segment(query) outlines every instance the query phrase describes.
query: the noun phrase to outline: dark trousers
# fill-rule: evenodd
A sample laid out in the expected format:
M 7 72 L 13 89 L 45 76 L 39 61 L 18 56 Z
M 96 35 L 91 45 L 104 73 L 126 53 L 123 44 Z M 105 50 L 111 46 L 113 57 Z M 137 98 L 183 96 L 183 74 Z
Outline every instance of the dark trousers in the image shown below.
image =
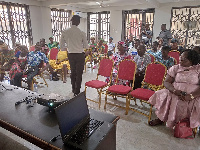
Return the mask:
M 23 74 L 22 72 L 18 72 L 20 73 L 16 73 L 13 79 L 13 85 L 16 86 L 21 87 L 21 82 Z
M 141 82 L 142 82 L 144 78 L 144 74 L 139 74 L 141 75 L 136 75 L 135 77 L 134 88 L 133 89 L 141 88 L 141 84 L 142 86 Z
M 69 62 L 70 64 L 71 74 L 70 78 L 71 76 L 72 91 L 73 93 L 78 94 L 80 93 L 81 84 L 82 80 L 82 76 L 84 68 L 85 61 L 85 57 L 84 53 L 69 53 L 68 56 Z
M 38 74 L 39 70 L 38 66 L 34 66 L 36 67 L 31 67 L 28 69 L 27 78 L 28 89 L 30 90 L 31 88 L 32 81 L 34 76 L 36 76 Z

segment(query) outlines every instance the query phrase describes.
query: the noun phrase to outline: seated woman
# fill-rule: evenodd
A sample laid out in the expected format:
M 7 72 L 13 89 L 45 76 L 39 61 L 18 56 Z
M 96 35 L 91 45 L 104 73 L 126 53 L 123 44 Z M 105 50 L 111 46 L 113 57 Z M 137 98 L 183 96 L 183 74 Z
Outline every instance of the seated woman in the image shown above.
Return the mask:
M 22 45 L 18 46 L 19 53 L 16 57 L 15 62 L 12 64 L 9 74 L 11 82 L 10 81 L 11 85 L 15 85 L 16 86 L 21 87 L 21 78 L 24 72 L 23 72 L 25 69 L 26 63 L 27 65 L 27 59 L 28 49 L 25 45 Z
M 155 55 L 156 61 L 160 62 L 166 66 L 167 68 L 168 69 L 174 65 L 175 63 L 175 62 L 174 58 L 170 57 L 168 54 L 170 50 L 170 47 L 168 46 L 163 46 L 161 52 L 159 52 Z
M 91 55 L 96 52 L 96 48 L 97 44 L 95 43 L 95 39 L 96 38 L 92 37 L 90 39 L 89 47 L 89 51 L 90 51 L 89 55 L 86 56 L 85 61 L 86 62 L 90 61 L 91 65 L 93 61 L 93 57 L 91 57 L 95 55 Z M 87 50 L 86 49 L 86 51 L 87 51 Z
M 66 51 L 62 51 L 60 50 L 57 55 L 57 59 L 55 60 L 49 60 L 49 62 L 50 66 L 54 69 L 63 69 L 64 74 L 63 75 L 63 83 L 66 83 L 66 76 L 68 72 L 69 69 L 70 71 L 70 66 L 67 55 L 67 49 L 64 50 Z
M 3 81 L 4 75 L 5 75 L 5 71 L 9 71 L 11 67 L 15 60 L 14 55 L 15 57 L 15 53 L 14 51 L 9 49 L 7 44 L 5 43 L 1 40 L 0 41 L 0 81 Z
M 125 59 L 132 59 L 132 55 L 127 52 L 126 49 L 127 48 L 125 42 L 121 41 L 119 41 L 117 46 L 118 50 L 118 52 L 114 53 L 112 57 L 112 59 L 114 62 L 114 66 L 112 76 L 112 81 L 111 83 L 112 85 L 115 84 L 116 79 L 117 77 L 118 70 L 118 66 L 120 62 L 121 61 Z M 124 81 L 124 80 L 119 79 L 118 82 L 118 84 L 124 85 L 128 85 L 129 84 L 127 80 Z M 107 77 L 106 82 L 109 82 L 109 78 L 108 79 Z
M 102 39 L 100 39 L 97 45 L 96 50 L 96 51 L 92 53 L 92 57 L 94 61 L 94 64 L 96 64 L 99 62 L 99 59 L 100 61 L 103 55 L 104 57 L 104 53 L 105 47 L 103 44 L 104 40 Z M 93 69 L 94 68 L 95 70 L 96 66 L 97 65 L 94 65 Z
M 193 128 L 200 126 L 200 85 L 199 87 L 200 79 L 200 65 L 198 65 L 200 59 L 196 52 L 188 49 L 181 54 L 180 60 L 180 64 L 172 66 L 168 71 L 166 78 L 164 82 L 165 89 L 160 90 L 150 97 L 149 101 L 156 109 L 156 114 L 158 118 L 149 122 L 149 125 L 152 126 L 158 125 L 166 122 L 167 127 L 173 128 L 177 122 L 187 117 L 190 121 L 190 127 Z
M 47 45 L 49 49 L 50 52 L 52 48 L 56 48 L 60 49 L 59 43 L 53 40 L 53 36 L 49 37 L 49 39 L 50 43 L 47 44 L 49 45 Z

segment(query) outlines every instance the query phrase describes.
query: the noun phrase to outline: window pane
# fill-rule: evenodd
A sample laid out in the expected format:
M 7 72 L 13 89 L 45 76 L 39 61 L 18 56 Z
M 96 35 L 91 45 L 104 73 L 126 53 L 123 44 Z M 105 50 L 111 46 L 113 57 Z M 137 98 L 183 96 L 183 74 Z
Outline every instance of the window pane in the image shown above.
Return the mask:
M 123 26 L 122 33 L 122 40 L 128 39 L 131 34 L 135 39 L 139 39 L 140 38 L 141 30 L 142 26 L 146 24 L 149 24 L 150 30 L 153 32 L 154 15 L 155 9 L 151 9 L 141 10 L 135 9 L 137 10 L 123 10 L 123 21 L 122 28 Z
M 69 28 L 71 26 L 70 21 L 71 12 L 70 10 L 66 10 L 53 8 L 51 10 L 51 17 L 52 29 L 52 33 L 56 42 L 57 41 L 59 42 L 60 40 L 61 32 L 65 29 Z
M 20 42 L 20 43 L 29 47 L 30 44 L 32 44 L 32 33 L 30 21 L 30 16 L 29 7 L 26 5 L 19 4 L 15 3 L 12 3 L 0 2 L 0 26 L 0 37 L 5 43 L 9 45 L 10 48 L 13 48 L 13 46 L 15 43 L 16 42 Z
M 100 12 L 98 13 L 88 13 L 88 26 L 89 24 L 88 31 L 88 39 L 90 39 L 90 37 L 95 37 L 96 41 L 98 41 L 100 39 L 105 39 L 103 40 L 108 41 L 110 34 L 110 12 Z

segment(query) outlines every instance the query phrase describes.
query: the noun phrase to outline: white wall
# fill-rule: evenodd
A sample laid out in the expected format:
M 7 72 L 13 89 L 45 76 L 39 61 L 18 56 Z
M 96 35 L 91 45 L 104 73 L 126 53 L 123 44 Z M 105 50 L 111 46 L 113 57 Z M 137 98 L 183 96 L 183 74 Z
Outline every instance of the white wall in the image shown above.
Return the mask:
M 30 9 L 31 24 L 32 28 L 33 41 L 33 45 L 34 44 L 40 40 L 41 38 L 45 38 L 45 39 L 47 43 L 49 42 L 49 38 L 52 34 L 51 19 L 51 13 L 50 8 L 38 6 L 31 6 L 29 7 Z
M 33 43 L 34 44 L 41 38 L 42 28 L 41 19 L 42 21 L 41 12 L 41 8 L 38 6 L 31 6 L 29 7 L 30 11 L 31 25 L 32 29 Z

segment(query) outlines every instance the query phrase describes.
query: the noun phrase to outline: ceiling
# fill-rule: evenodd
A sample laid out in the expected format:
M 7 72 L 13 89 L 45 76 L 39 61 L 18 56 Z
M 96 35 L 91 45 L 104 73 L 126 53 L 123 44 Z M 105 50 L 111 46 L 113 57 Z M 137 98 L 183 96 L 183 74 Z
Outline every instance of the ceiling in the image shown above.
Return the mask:
M 88 9 L 91 8 L 108 7 L 112 7 L 127 6 L 131 4 L 132 5 L 147 5 L 155 7 L 159 7 L 160 4 L 174 2 L 188 2 L 192 1 L 195 2 L 200 2 L 200 0 L 36 0 L 34 1 L 44 2 L 42 3 L 51 7 L 56 6 L 71 6 L 79 8 L 84 8 Z

